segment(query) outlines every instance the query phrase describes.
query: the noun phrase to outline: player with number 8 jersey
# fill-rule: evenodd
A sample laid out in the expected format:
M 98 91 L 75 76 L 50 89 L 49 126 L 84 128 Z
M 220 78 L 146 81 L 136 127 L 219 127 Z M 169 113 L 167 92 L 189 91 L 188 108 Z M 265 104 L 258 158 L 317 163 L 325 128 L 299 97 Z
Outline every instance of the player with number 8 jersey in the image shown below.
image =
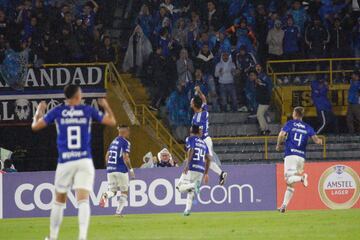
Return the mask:
M 55 201 L 53 202 L 50 217 L 50 236 L 45 239 L 54 240 L 58 239 L 59 230 L 62 220 L 67 197 L 67 193 L 71 188 L 75 190 L 78 204 L 79 226 L 79 239 L 83 240 L 87 239 L 87 235 L 90 216 L 89 195 L 92 190 L 94 181 L 95 171 L 92 159 L 91 146 L 91 124 L 94 121 L 110 126 L 115 126 L 116 122 L 114 115 L 105 99 L 99 99 L 99 105 L 103 107 L 105 114 L 90 106 L 81 104 L 82 98 L 82 93 L 80 87 L 73 85 L 69 85 L 64 88 L 65 99 L 65 104 L 56 107 L 43 116 L 47 106 L 45 102 L 40 103 L 35 114 L 32 126 L 33 131 L 38 131 L 55 122 L 57 133 L 58 163 L 55 175 Z

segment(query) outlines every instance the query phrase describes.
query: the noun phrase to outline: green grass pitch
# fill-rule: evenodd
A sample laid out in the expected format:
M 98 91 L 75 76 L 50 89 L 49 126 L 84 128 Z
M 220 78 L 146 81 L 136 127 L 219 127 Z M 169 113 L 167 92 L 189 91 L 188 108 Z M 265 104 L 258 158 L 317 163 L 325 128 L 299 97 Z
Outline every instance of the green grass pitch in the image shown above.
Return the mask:
M 264 240 L 298 239 L 305 240 L 333 239 L 340 240 L 360 240 L 360 209 L 345 210 L 299 211 L 288 211 L 285 215 L 274 211 L 249 212 L 205 213 L 193 213 L 190 217 L 185 217 L 180 214 L 164 214 L 130 215 L 121 218 L 113 216 L 95 216 L 91 218 L 91 224 L 89 232 L 89 240 L 135 240 L 139 239 L 150 240 L 191 240 L 195 239 L 212 240 L 242 239 L 251 240 L 255 239 Z M 34 218 L 32 219 L 8 219 L 0 220 L 0 239 L 17 240 L 17 239 L 42 240 L 48 234 L 48 218 Z M 77 239 L 77 217 L 65 217 L 60 232 L 60 239 L 68 240 Z

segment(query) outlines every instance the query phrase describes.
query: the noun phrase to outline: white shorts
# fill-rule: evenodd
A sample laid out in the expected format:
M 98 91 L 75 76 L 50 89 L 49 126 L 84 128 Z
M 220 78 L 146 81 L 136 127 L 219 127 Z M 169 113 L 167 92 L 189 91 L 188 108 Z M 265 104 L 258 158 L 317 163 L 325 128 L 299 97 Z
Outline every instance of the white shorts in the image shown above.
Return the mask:
M 218 156 L 214 151 L 213 146 L 213 142 L 210 136 L 209 136 L 205 138 L 204 141 L 205 142 L 207 146 L 209 151 L 209 155 L 211 156 L 210 160 L 214 162 L 219 166 L 221 166 L 221 164 L 220 160 Z
M 305 159 L 299 156 L 293 155 L 289 155 L 291 156 L 286 156 L 284 160 L 284 176 L 287 177 L 298 174 L 300 174 L 302 173 L 304 169 L 304 165 Z
M 115 191 L 119 191 L 124 192 L 128 191 L 129 183 L 129 177 L 128 173 L 117 172 L 107 173 L 108 186 L 109 190 L 114 192 Z
M 206 144 L 209 151 L 209 154 L 212 158 L 214 150 L 213 149 L 213 144 L 212 140 L 210 136 L 207 137 L 203 140 Z
M 201 182 L 203 178 L 203 173 L 198 172 L 196 171 L 192 171 L 190 170 L 186 173 L 188 174 L 182 174 L 179 181 L 178 185 L 191 183 L 195 183 L 195 182 L 199 181 Z
M 71 189 L 84 189 L 90 192 L 93 190 L 94 179 L 95 175 L 95 170 L 92 159 L 86 158 L 82 159 L 58 164 L 55 175 L 55 188 L 56 192 L 61 193 L 67 193 Z

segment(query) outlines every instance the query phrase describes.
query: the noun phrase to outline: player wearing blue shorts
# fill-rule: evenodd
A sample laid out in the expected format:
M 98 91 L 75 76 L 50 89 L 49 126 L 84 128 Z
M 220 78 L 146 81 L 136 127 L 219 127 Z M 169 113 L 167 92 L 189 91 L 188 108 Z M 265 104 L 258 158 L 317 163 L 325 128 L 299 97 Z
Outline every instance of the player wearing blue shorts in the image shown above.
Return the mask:
M 209 135 L 209 115 L 207 103 L 205 95 L 201 91 L 199 87 L 195 87 L 196 94 L 191 101 L 191 108 L 193 109 L 194 113 L 192 120 L 192 125 L 197 125 L 201 128 L 202 134 L 201 138 L 203 139 L 207 146 L 211 157 L 210 165 L 210 169 L 216 173 L 219 177 L 219 184 L 222 185 L 225 183 L 227 176 L 227 172 L 223 171 L 220 167 L 221 163 L 216 153 L 214 152 L 212 139 Z
M 192 125 L 190 130 L 191 134 L 186 140 L 187 158 L 183 172 L 181 176 L 178 184 L 176 188 L 182 193 L 187 192 L 186 208 L 184 212 L 184 216 L 189 216 L 191 209 L 193 200 L 195 196 L 195 193 L 199 193 L 200 189 L 201 182 L 204 178 L 204 182 L 207 183 L 208 181 L 208 171 L 210 163 L 210 157 L 208 148 L 206 144 L 202 138 L 202 135 L 200 127 L 196 125 Z
M 129 183 L 129 172 L 131 179 L 135 178 L 134 170 L 131 165 L 130 156 L 129 158 L 130 150 L 130 143 L 127 139 L 129 138 L 130 134 L 130 130 L 128 126 L 124 125 L 118 127 L 118 137 L 115 138 L 110 145 L 105 158 L 107 167 L 108 191 L 103 193 L 102 197 L 100 201 L 100 207 L 104 207 L 107 200 L 117 195 L 117 192 L 120 191 L 118 206 L 116 211 L 116 215 L 121 216 L 122 210 L 127 204 L 128 193 Z
M 295 191 L 294 184 L 301 181 L 306 188 L 308 185 L 308 175 L 303 172 L 306 153 L 306 148 L 309 137 L 317 144 L 322 145 L 322 139 L 317 136 L 313 128 L 306 123 L 302 121 L 304 114 L 304 107 L 296 107 L 293 112 L 292 116 L 293 120 L 288 121 L 279 133 L 277 143 L 276 150 L 280 151 L 281 144 L 285 141 L 284 175 L 287 187 L 284 197 L 283 203 L 279 210 L 283 214 L 286 210 L 286 208 L 290 201 Z
M 91 146 L 91 123 L 94 121 L 110 126 L 115 126 L 116 122 L 114 115 L 105 99 L 99 99 L 99 105 L 104 109 L 105 114 L 89 106 L 81 104 L 82 98 L 82 93 L 80 87 L 73 85 L 69 85 L 64 88 L 65 100 L 65 104 L 56 107 L 44 115 L 44 113 L 47 107 L 45 101 L 39 104 L 33 120 L 32 127 L 32 131 L 38 131 L 46 127 L 50 124 L 55 123 L 57 132 L 58 164 L 55 175 L 55 200 L 53 203 L 50 216 L 50 235 L 45 239 L 54 240 L 58 239 L 59 230 L 62 220 L 67 197 L 67 193 L 71 188 L 75 190 L 78 204 L 79 234 L 79 240 L 83 240 L 87 239 L 87 235 L 90 217 L 89 193 L 92 191 L 94 179 L 95 171 L 92 159 Z

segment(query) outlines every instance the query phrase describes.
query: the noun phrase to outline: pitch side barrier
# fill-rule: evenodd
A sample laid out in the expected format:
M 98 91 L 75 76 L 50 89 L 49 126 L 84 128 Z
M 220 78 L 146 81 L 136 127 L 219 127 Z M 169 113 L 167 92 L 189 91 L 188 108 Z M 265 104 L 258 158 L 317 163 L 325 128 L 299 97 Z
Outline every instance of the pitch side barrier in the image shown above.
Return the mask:
M 248 165 L 227 165 L 222 167 L 230 173 L 227 182 L 224 186 L 217 185 L 218 177 L 211 172 L 209 185 L 202 185 L 200 193 L 197 197 L 193 208 L 194 212 L 239 211 L 275 210 L 282 196 L 284 190 L 282 172 L 282 164 L 250 164 Z M 309 163 L 306 168 L 310 175 L 310 187 L 306 189 L 299 185 L 294 198 L 294 204 L 303 198 L 308 199 L 297 208 L 304 209 L 341 208 L 360 207 L 359 198 L 360 183 L 359 185 L 360 162 L 327 162 L 325 163 Z M 26 173 L 17 173 L 0 175 L 0 218 L 41 217 L 49 216 L 54 194 L 54 188 L 53 184 L 54 172 L 30 172 Z M 165 213 L 182 212 L 186 199 L 185 194 L 180 194 L 175 187 L 182 172 L 182 168 L 157 168 L 153 169 L 139 169 L 135 170 L 137 178 L 130 183 L 129 199 L 129 207 L 125 208 L 125 214 L 155 213 Z M 107 189 L 106 174 L 105 170 L 97 170 L 94 190 L 91 194 L 90 202 L 93 215 L 109 215 L 114 213 L 117 203 L 114 197 L 104 209 L 98 206 L 101 195 Z M 64 214 L 68 216 L 76 215 L 76 200 L 73 192 L 69 192 L 68 200 Z M 314 205 L 311 199 L 320 199 Z M 319 182 L 325 187 L 318 190 Z M 332 200 L 337 204 L 331 204 Z

